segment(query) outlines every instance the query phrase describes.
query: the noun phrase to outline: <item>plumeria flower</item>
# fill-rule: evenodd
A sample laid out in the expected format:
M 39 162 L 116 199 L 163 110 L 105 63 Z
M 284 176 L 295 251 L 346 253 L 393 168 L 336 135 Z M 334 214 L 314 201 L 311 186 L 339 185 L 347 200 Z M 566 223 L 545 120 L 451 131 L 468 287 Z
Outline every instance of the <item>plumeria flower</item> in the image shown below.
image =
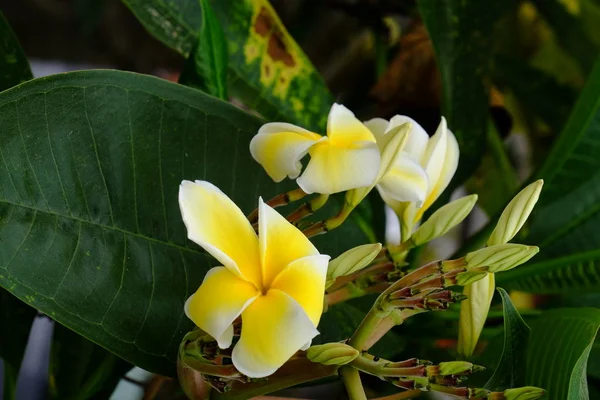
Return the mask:
M 328 117 L 327 136 L 322 136 L 292 124 L 275 122 L 263 125 L 250 144 L 250 150 L 254 159 L 261 164 L 268 174 L 277 183 L 286 178 L 297 179 L 297 183 L 304 192 L 309 193 L 331 194 L 372 185 L 377 177 L 380 163 L 380 153 L 374 136 L 368 128 L 354 116 L 352 112 L 342 105 L 333 104 Z M 303 173 L 301 160 L 308 152 L 310 159 Z
M 406 144 L 398 157 L 394 160 L 392 168 L 380 182 L 377 187 L 384 201 L 394 209 L 408 225 L 412 226 L 444 191 L 450 182 L 458 166 L 459 151 L 458 144 L 454 135 L 447 127 L 446 121 L 443 117 L 434 135 L 430 139 L 425 131 L 417 122 L 406 116 L 396 115 L 389 121 L 379 118 L 372 119 L 364 123 L 377 139 L 377 144 L 381 147 L 385 146 L 390 139 L 386 133 L 393 131 L 395 127 L 410 122 L 411 130 Z
M 324 291 L 329 256 L 320 254 L 307 238 L 284 218 L 260 199 L 259 204 L 259 232 L 258 236 L 242 212 L 226 195 L 213 185 L 204 181 L 182 181 L 179 193 L 179 203 L 189 239 L 200 245 L 223 265 L 209 270 L 197 292 L 188 299 L 185 305 L 186 315 L 200 328 L 215 338 L 220 348 L 231 347 L 234 335 L 233 321 L 241 315 L 242 324 L 241 335 L 232 352 L 232 362 L 239 371 L 247 376 L 256 378 L 271 375 L 297 351 L 308 347 L 312 339 L 319 333 L 316 329 L 323 311 Z

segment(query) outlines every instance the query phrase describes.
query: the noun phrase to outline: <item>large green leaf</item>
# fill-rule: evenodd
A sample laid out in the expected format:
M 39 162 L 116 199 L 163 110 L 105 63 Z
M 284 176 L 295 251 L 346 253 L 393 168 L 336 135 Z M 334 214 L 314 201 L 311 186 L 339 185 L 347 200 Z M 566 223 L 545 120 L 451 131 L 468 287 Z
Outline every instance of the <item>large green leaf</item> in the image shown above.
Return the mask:
M 523 266 L 497 275 L 497 284 L 506 288 L 534 293 L 556 293 L 569 292 L 596 291 L 600 289 L 600 250 L 594 250 L 539 262 Z
M 54 329 L 49 370 L 49 392 L 51 399 L 65 400 L 109 399 L 117 384 L 132 367 L 132 365 L 68 329 L 57 324 Z
M 212 9 L 208 0 L 201 0 L 203 21 L 198 40 L 187 61 L 179 81 L 181 83 L 195 86 L 204 91 L 221 99 L 228 100 L 227 89 L 227 68 L 228 60 L 227 43 L 222 29 Z
M 333 100 L 321 77 L 302 50 L 290 35 L 267 0 L 212 0 L 212 6 L 224 30 L 229 46 L 229 66 L 231 74 L 231 90 L 234 95 L 242 99 L 246 105 L 262 114 L 267 119 L 291 122 L 318 131 L 324 129 L 328 112 Z M 201 7 L 199 0 L 123 0 L 149 32 L 168 46 L 188 57 L 194 45 L 202 23 Z
M 192 326 L 183 313 L 184 300 L 199 286 L 205 272 L 216 263 L 197 246 L 187 240 L 178 205 L 177 194 L 181 179 L 206 179 L 218 186 L 246 212 L 256 208 L 258 195 L 268 198 L 292 187 L 294 183 L 274 184 L 251 157 L 247 146 L 262 122 L 228 104 L 196 90 L 148 76 L 116 71 L 83 71 L 34 80 L 0 94 L 0 285 L 61 323 L 134 364 L 154 372 L 173 375 L 177 347 L 182 336 Z M 364 237 L 352 222 L 317 239 L 317 247 L 324 253 L 334 256 L 351 246 L 365 241 Z
M 593 308 L 566 308 L 550 310 L 544 313 L 532 323 L 532 330 L 528 356 L 527 384 L 544 388 L 549 399 L 583 400 L 589 398 L 587 389 L 586 368 L 588 357 L 600 324 L 600 310 Z
M 486 389 L 497 391 L 523 386 L 525 383 L 525 376 L 527 369 L 527 350 L 529 342 L 530 329 L 524 321 L 513 304 L 507 292 L 501 288 L 497 288 L 502 298 L 504 315 L 504 345 L 502 355 L 494 373 L 485 386 Z
M 596 156 L 600 150 L 600 63 L 597 63 L 563 131 L 541 169 L 537 175 L 545 180 L 544 189 L 532 220 L 528 241 L 540 245 L 543 257 L 556 256 L 597 249 L 600 245 L 600 231 L 596 229 L 600 220 L 600 158 Z
M 461 151 L 460 163 L 455 182 L 460 183 L 472 173 L 478 165 L 484 150 L 486 138 L 488 115 L 488 82 L 490 78 L 494 25 L 510 2 L 495 1 L 489 2 L 454 0 L 418 0 L 419 9 L 434 46 L 443 84 L 443 97 L 442 106 L 443 114 L 448 120 L 449 127 L 456 135 Z

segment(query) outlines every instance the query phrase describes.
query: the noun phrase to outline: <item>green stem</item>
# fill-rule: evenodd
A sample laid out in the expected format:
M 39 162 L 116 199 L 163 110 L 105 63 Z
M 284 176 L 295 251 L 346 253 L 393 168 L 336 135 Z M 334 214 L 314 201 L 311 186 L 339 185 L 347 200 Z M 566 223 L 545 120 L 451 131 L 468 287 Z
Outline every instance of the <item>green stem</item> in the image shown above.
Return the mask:
M 383 319 L 387 317 L 390 312 L 380 309 L 378 299 L 363 320 L 360 325 L 351 338 L 348 343 L 351 346 L 360 351 L 364 350 L 366 344 L 371 336 Z
M 290 203 L 301 199 L 307 195 L 302 189 L 297 189 L 280 194 L 267 201 L 266 204 L 274 208 L 286 205 Z M 258 208 L 248 215 L 248 219 L 251 223 L 255 223 L 258 219 Z
M 345 366 L 340 369 L 340 373 L 346 389 L 350 400 L 367 400 L 367 398 L 363 388 L 359 373 L 356 369 L 348 366 Z
M 376 361 L 361 355 L 351 362 L 350 365 L 356 369 L 378 377 L 422 377 L 426 375 L 426 367 L 423 365 L 418 365 L 407 367 L 396 367 L 390 362 L 382 360 Z

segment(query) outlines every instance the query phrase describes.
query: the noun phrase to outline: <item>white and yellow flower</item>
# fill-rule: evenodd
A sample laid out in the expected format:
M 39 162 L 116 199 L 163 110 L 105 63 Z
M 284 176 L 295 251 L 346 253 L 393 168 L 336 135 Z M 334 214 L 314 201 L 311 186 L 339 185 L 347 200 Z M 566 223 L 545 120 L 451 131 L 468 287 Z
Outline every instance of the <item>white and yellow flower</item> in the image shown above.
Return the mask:
M 382 178 L 377 187 L 384 201 L 394 209 L 401 219 L 403 226 L 403 237 L 406 229 L 412 229 L 413 224 L 421 218 L 423 214 L 435 201 L 448 186 L 458 166 L 459 152 L 458 144 L 454 135 L 447 127 L 446 121 L 443 117 L 434 135 L 430 139 L 425 131 L 417 122 L 406 116 L 396 115 L 389 121 L 379 118 L 370 120 L 364 123 L 371 131 L 375 137 L 380 148 L 384 148 L 389 141 L 388 132 L 393 132 L 395 127 L 407 123 L 411 123 L 411 128 L 407 142 L 388 173 Z
M 331 194 L 372 185 L 377 178 L 380 164 L 380 154 L 375 138 L 369 129 L 355 117 L 353 113 L 342 105 L 334 104 L 328 116 L 327 136 L 322 136 L 292 124 L 275 122 L 263 125 L 250 144 L 250 150 L 254 159 L 259 162 L 274 181 L 279 182 L 286 178 L 296 179 L 301 189 L 307 193 Z M 310 159 L 303 173 L 301 160 L 306 154 L 310 154 Z
M 245 375 L 256 378 L 271 375 L 297 351 L 308 347 L 312 339 L 319 333 L 316 329 L 323 311 L 324 291 L 329 256 L 320 254 L 307 238 L 284 218 L 260 199 L 259 204 L 259 232 L 258 236 L 242 212 L 226 195 L 213 185 L 204 181 L 182 181 L 179 193 L 179 201 L 182 214 L 190 239 L 198 244 L 224 265 L 210 270 L 196 293 L 189 298 L 185 305 L 186 315 L 198 326 L 216 339 L 220 348 L 230 348 L 234 337 L 233 322 L 241 315 L 242 327 L 239 341 L 235 345 L 232 352 L 232 360 L 235 367 Z

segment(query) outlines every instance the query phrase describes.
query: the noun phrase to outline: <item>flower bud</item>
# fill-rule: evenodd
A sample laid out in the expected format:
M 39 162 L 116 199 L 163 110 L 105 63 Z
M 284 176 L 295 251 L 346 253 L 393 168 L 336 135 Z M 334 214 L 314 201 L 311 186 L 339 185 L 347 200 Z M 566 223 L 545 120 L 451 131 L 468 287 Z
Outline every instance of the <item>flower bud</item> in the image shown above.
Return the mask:
M 370 264 L 373 259 L 381 252 L 382 245 L 379 243 L 363 245 L 353 248 L 345 252 L 330 262 L 328 267 L 327 278 L 335 278 L 353 273 L 360 270 Z
M 423 244 L 443 235 L 464 220 L 471 211 L 477 200 L 477 195 L 470 195 L 454 201 L 445 205 L 432 214 L 430 218 L 415 231 L 412 236 L 412 240 L 415 246 Z
M 534 400 L 540 398 L 545 394 L 545 390 L 536 387 L 530 386 L 524 387 L 504 390 L 504 398 L 507 400 Z
M 439 363 L 439 375 L 455 375 L 462 374 L 466 372 L 471 372 L 474 367 L 479 370 L 481 370 L 481 367 L 478 367 L 471 363 L 466 361 L 453 361 L 451 362 L 443 362 Z
M 327 343 L 327 344 L 311 346 L 306 353 L 308 359 L 313 362 L 328 365 L 344 365 L 350 363 L 360 355 L 358 350 L 344 343 Z
M 495 278 L 494 274 L 488 273 L 483 278 L 465 286 L 463 294 L 468 295 L 467 299 L 461 302 L 459 325 L 459 333 L 457 350 L 461 354 L 469 358 L 473 353 L 486 320 L 493 296 L 495 287 Z
M 487 241 L 487 245 L 494 245 L 507 243 L 518 233 L 529 216 L 539 198 L 543 183 L 541 179 L 534 182 L 526 187 L 514 197 L 504 210 L 494 230 Z
M 526 262 L 539 252 L 539 248 L 535 246 L 528 246 L 520 244 L 500 244 L 484 248 L 467 254 L 465 257 L 467 264 L 467 269 L 475 268 L 484 266 L 488 267 L 489 272 L 497 272 L 509 270 Z
M 461 286 L 465 286 L 484 278 L 488 273 L 487 271 L 466 271 L 468 272 L 459 273 L 456 278 L 456 283 Z

